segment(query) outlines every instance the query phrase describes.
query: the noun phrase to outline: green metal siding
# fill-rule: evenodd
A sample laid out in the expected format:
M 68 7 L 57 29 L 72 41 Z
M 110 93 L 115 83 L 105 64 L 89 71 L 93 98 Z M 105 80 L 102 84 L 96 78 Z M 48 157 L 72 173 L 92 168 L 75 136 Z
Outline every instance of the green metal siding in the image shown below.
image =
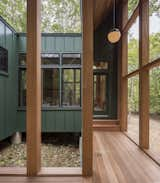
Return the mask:
M 49 111 L 44 110 L 46 111 L 42 111 L 42 132 L 80 132 L 81 130 L 81 110 L 76 111 L 64 110 Z M 26 128 L 25 122 L 26 116 L 26 112 L 24 111 L 18 111 L 17 114 L 17 128 L 15 128 L 19 131 L 24 132 Z
M 0 73 L 0 140 L 5 138 L 9 136 L 15 132 L 16 130 L 16 118 L 17 98 L 17 70 L 15 58 L 16 53 L 15 50 L 15 33 L 7 26 L 0 19 L 0 45 L 8 50 L 8 74 L 6 74 Z
M 48 109 L 44 109 L 46 110 L 42 110 L 42 132 L 80 132 L 81 130 L 82 123 L 81 118 L 81 109 L 77 110 L 68 109 L 58 109 L 54 110 Z M 76 36 L 77 35 L 69 34 L 43 34 L 42 37 L 42 53 L 81 53 L 82 49 L 82 39 L 80 34 Z M 26 127 L 26 114 L 25 110 L 18 110 L 17 113 L 17 122 L 16 129 L 19 131 L 25 131 Z M 25 53 L 26 51 L 26 35 L 24 34 L 18 34 L 17 39 L 17 54 L 20 53 Z M 18 64 L 18 59 L 17 62 Z
M 82 39 L 80 34 L 76 36 L 70 35 L 71 34 L 65 36 L 64 34 L 50 34 L 52 35 L 47 34 L 43 34 L 42 37 L 42 53 L 81 53 L 82 51 Z M 17 51 L 20 52 L 25 53 L 26 51 L 26 35 L 24 34 L 17 34 Z

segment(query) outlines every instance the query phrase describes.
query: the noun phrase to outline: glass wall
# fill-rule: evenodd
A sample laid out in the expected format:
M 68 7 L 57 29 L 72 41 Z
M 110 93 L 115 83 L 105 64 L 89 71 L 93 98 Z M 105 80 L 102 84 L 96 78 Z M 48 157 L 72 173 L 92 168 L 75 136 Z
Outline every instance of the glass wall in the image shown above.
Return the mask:
M 128 127 L 127 132 L 129 136 L 133 140 L 137 143 L 139 144 L 139 76 L 137 75 L 128 79 Z
M 128 32 L 128 73 L 130 73 L 134 71 L 139 68 L 139 17 L 138 17 L 135 22 L 131 27 Z
M 130 18 L 132 15 L 137 6 L 138 6 L 139 0 L 128 0 L 128 17 Z
M 94 93 L 93 91 L 94 96 L 93 100 L 94 108 L 94 115 L 107 115 L 108 113 L 108 106 L 107 108 L 108 102 L 108 63 L 106 62 L 101 62 L 94 64 L 94 79 L 93 77 L 94 83 Z
M 150 144 L 150 150 L 155 153 L 159 156 L 160 154 L 160 67 L 158 67 L 151 70 L 150 71 L 150 134 L 149 138 Z
M 159 52 L 160 48 L 160 0 L 154 1 L 156 0 L 149 0 L 149 14 L 150 12 L 149 21 L 150 22 L 149 25 L 150 25 L 149 32 L 150 48 L 150 61 L 152 61 L 160 57 L 160 50 Z

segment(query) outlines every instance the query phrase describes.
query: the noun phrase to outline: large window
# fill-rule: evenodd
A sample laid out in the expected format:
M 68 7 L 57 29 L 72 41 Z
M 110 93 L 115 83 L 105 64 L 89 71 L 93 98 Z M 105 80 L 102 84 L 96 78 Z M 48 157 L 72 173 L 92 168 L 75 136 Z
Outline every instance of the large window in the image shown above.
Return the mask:
M 80 54 L 42 54 L 42 67 L 41 65 L 42 71 L 42 101 L 43 107 L 58 107 L 75 106 L 80 107 L 81 105 L 81 58 Z M 19 57 L 19 106 L 26 106 L 26 55 L 24 54 L 20 54 Z
M 94 99 L 93 97 L 94 111 L 94 115 L 106 115 L 108 114 L 108 110 L 107 106 L 108 102 L 108 97 L 107 99 L 108 93 L 108 62 L 102 62 L 102 61 L 94 64 L 94 79 L 93 77 L 94 85 L 94 89 L 93 93 Z
M 139 141 L 139 76 L 137 75 L 128 79 L 128 125 L 127 132 L 131 139 L 132 138 L 138 145 Z
M 160 57 L 160 1 L 158 0 L 157 1 L 153 0 L 149 0 L 150 5 L 149 12 L 150 14 L 149 19 L 150 25 L 149 23 L 150 27 L 149 32 L 150 36 L 149 34 L 150 44 L 150 61 L 152 61 Z
M 132 15 L 137 6 L 138 6 L 139 0 L 128 0 L 128 17 L 130 18 Z
M 131 27 L 128 32 L 128 73 L 132 73 L 130 72 L 134 71 L 139 68 L 139 18 L 137 18 L 133 25 Z
M 0 47 L 0 71 L 7 72 L 8 72 L 8 51 L 4 48 Z

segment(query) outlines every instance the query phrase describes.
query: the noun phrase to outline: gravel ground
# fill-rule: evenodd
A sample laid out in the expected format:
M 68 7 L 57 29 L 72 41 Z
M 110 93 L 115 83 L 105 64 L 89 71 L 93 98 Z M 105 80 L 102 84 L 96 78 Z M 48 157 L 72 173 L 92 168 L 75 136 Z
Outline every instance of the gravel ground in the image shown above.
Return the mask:
M 50 143 L 50 138 L 43 143 L 42 144 L 41 148 L 42 158 L 42 167 L 79 167 L 80 165 L 80 157 L 79 150 L 78 146 L 75 146 L 72 142 L 69 144 L 63 141 L 59 140 L 60 141 L 55 140 Z M 17 145 L 10 144 L 9 142 L 2 143 L 4 144 L 0 144 L 0 167 L 25 167 L 26 165 L 26 144 L 24 143 Z

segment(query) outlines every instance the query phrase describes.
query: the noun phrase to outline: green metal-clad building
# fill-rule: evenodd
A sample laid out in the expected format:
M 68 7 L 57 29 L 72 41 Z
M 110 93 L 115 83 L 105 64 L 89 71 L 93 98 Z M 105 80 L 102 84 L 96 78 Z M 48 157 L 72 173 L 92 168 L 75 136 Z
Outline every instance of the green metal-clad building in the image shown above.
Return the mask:
M 82 116 L 81 109 L 81 99 L 82 101 L 81 92 L 82 88 L 81 77 L 82 67 L 83 63 L 82 58 L 82 38 L 81 34 L 69 33 L 65 34 L 61 33 L 42 33 L 42 40 L 41 62 L 42 80 L 42 132 L 81 132 L 82 124 L 81 120 Z M 18 33 L 0 16 L 0 141 L 18 131 L 21 132 L 25 132 L 26 128 L 26 50 L 26 33 Z M 105 56 L 107 52 L 113 55 L 112 48 L 108 45 L 102 49 L 100 43 L 101 38 L 97 37 L 95 32 L 95 37 L 97 45 L 95 45 L 94 76 L 94 117 L 116 119 L 117 111 L 116 112 L 117 94 L 116 83 L 117 65 L 109 55 Z M 101 95 L 100 99 L 97 97 Z

